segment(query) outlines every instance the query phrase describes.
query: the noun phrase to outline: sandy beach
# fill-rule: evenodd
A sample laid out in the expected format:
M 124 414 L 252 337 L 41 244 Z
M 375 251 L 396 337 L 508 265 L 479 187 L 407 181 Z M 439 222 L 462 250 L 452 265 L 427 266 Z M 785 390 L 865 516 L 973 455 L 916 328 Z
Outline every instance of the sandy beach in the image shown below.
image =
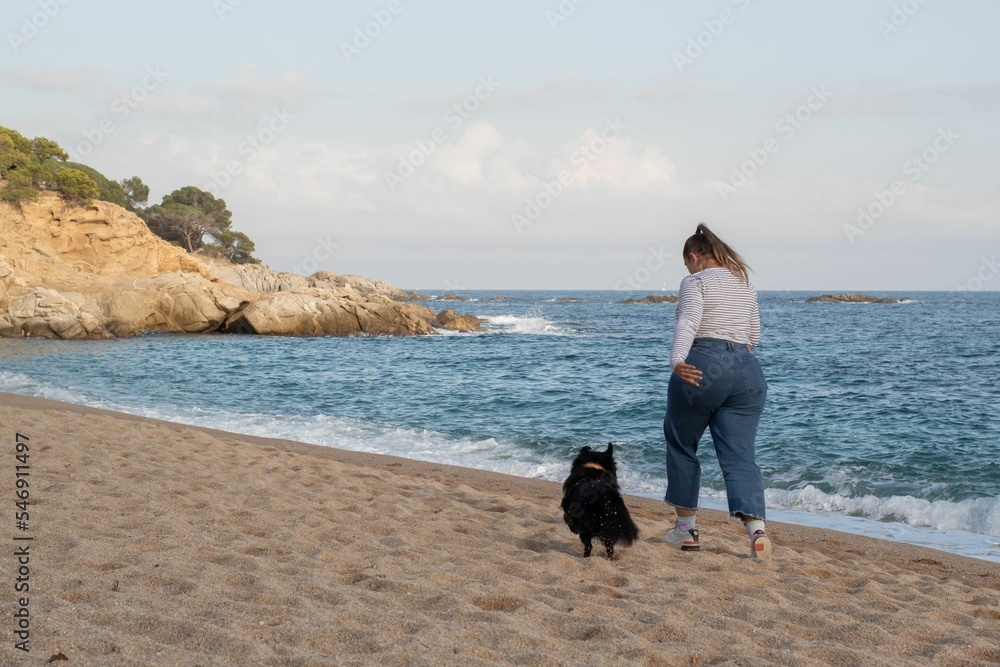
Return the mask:
M 0 664 L 41 666 L 60 653 L 69 665 L 500 665 L 994 665 L 1000 663 L 1000 565 L 913 546 L 770 522 L 775 548 L 772 563 L 753 562 L 742 527 L 719 512 L 701 512 L 702 552 L 675 552 L 659 540 L 672 524 L 663 503 L 631 496 L 626 499 L 642 532 L 640 542 L 611 561 L 598 557 L 583 560 L 581 542 L 561 523 L 559 484 L 186 426 L 34 398 L 0 394 L 5 463 L 0 474 L 8 509 L 0 567 L 6 623 Z M 15 530 L 15 434 L 29 437 L 30 518 L 27 531 Z M 22 595 L 29 597 L 31 653 L 16 650 L 13 613 Z M 19 566 L 13 551 L 30 543 L 30 594 L 13 592 Z

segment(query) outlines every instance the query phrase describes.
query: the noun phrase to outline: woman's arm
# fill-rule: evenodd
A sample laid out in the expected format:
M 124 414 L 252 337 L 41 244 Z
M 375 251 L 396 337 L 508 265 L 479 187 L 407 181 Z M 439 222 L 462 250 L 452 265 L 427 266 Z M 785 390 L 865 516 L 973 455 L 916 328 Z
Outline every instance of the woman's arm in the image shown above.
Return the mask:
M 751 315 L 751 326 L 749 335 L 751 346 L 755 348 L 758 346 L 760 340 L 761 330 L 761 325 L 758 304 L 755 293 L 755 298 L 753 308 Z
M 676 369 L 679 364 L 683 364 L 691 348 L 703 315 L 704 300 L 703 287 L 702 281 L 692 275 L 684 278 L 681 283 L 677 311 L 677 319 L 670 356 L 670 363 L 672 368 Z

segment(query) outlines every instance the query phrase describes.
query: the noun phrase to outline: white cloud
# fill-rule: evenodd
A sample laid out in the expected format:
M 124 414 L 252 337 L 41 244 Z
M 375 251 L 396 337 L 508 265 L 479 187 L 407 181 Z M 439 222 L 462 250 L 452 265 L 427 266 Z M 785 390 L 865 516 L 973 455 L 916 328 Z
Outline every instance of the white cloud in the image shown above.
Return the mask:
M 554 164 L 550 174 L 555 176 L 566 170 L 574 177 L 569 187 L 588 188 L 599 184 L 607 186 L 611 191 L 625 193 L 656 188 L 670 187 L 673 183 L 676 166 L 653 146 L 641 146 L 626 136 L 619 136 L 589 127 L 579 138 L 567 144 L 561 157 Z
M 443 146 L 430 166 L 442 173 L 453 182 L 464 187 L 477 187 L 495 191 L 506 191 L 519 189 L 524 183 L 526 178 L 515 163 L 519 157 L 519 150 L 501 135 L 500 131 L 493 125 L 488 123 L 477 123 L 466 130 L 458 141 Z
M 468 186 L 483 182 L 484 162 L 502 146 L 502 138 L 495 126 L 487 123 L 477 123 L 466 131 L 459 141 L 441 148 L 437 162 L 438 167 L 455 182 L 464 186 Z

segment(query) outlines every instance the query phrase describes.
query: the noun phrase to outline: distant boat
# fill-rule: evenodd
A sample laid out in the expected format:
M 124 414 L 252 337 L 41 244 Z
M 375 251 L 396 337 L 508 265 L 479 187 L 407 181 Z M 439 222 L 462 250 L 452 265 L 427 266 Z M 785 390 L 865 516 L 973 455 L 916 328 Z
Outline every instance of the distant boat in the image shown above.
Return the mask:
M 662 290 L 660 291 L 669 291 L 669 289 L 666 283 L 663 283 L 660 289 Z

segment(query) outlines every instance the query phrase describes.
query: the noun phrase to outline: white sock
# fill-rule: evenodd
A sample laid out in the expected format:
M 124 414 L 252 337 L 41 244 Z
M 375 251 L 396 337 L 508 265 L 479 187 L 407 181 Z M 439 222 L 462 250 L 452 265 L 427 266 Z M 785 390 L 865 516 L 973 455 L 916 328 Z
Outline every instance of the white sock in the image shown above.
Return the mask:
M 696 516 L 684 517 L 677 516 L 677 528 L 685 532 L 696 528 Z
M 745 524 L 748 533 L 751 537 L 758 531 L 765 531 L 765 525 L 764 521 L 755 519 L 750 521 Z

